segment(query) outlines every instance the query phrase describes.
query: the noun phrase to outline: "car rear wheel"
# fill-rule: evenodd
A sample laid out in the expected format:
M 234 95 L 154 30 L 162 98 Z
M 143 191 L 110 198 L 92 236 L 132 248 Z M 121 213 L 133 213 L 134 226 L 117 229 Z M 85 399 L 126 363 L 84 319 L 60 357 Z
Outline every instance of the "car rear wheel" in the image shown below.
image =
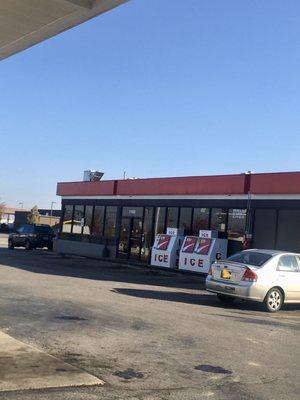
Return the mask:
M 32 248 L 31 244 L 29 240 L 26 240 L 25 245 L 25 249 L 27 250 L 31 250 Z
M 14 249 L 14 244 L 12 240 L 10 239 L 9 238 L 8 244 L 8 248 L 12 250 Z
M 271 288 L 273 289 L 270 289 L 266 296 L 264 300 L 264 304 L 267 311 L 271 312 L 275 312 L 279 311 L 282 306 L 284 301 L 284 297 L 282 292 L 280 289 L 276 288 Z
M 217 296 L 220 302 L 224 304 L 232 304 L 234 302 L 235 298 L 233 297 L 221 294 L 218 293 Z

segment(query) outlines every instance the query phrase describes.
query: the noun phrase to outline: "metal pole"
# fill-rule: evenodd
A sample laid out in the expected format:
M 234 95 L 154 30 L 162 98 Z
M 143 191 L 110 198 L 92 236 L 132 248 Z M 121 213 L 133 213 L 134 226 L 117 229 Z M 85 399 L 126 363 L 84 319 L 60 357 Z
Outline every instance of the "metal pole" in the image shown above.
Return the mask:
M 50 226 L 53 226 L 51 225 L 52 221 L 53 207 L 54 203 L 55 204 L 57 203 L 53 201 L 52 200 L 51 205 L 50 220 Z
M 248 191 L 248 195 L 247 208 L 247 218 L 246 233 L 249 234 L 250 234 L 251 230 L 251 193 L 252 192 Z

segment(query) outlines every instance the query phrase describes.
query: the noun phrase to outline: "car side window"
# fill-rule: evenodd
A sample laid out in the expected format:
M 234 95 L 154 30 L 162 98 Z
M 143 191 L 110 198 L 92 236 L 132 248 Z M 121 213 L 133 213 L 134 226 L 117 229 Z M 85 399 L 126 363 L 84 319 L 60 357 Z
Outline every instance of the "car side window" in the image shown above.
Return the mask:
M 300 256 L 296 256 L 296 257 L 298 264 L 298 272 L 300 272 Z
M 281 256 L 279 260 L 277 269 L 278 271 L 293 272 L 299 272 L 299 266 L 298 261 L 296 257 L 291 255 L 283 255 L 285 256 Z
M 22 234 L 24 231 L 24 227 L 20 227 L 17 231 L 18 234 Z

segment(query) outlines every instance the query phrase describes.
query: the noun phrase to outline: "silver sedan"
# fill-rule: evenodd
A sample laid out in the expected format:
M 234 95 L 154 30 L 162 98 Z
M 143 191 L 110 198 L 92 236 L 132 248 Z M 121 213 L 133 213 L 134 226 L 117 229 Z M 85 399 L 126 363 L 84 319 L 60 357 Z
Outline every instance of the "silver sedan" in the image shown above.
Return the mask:
M 206 279 L 206 289 L 211 292 L 216 293 L 221 302 L 230 303 L 236 298 L 246 299 L 264 303 L 266 310 L 270 312 L 275 312 L 279 310 L 284 303 L 300 303 L 300 254 L 271 250 L 264 250 L 253 249 L 243 251 L 234 255 L 223 261 L 215 262 L 212 266 Z

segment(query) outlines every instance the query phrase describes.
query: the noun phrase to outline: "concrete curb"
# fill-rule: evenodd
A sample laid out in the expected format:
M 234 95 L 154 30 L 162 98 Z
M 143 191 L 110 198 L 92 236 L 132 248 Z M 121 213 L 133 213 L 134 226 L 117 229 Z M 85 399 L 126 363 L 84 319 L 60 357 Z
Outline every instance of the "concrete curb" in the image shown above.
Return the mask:
M 103 381 L 96 377 L 34 347 L 19 341 L 0 331 L 0 392 L 11 391 L 37 389 L 65 387 L 103 385 Z

